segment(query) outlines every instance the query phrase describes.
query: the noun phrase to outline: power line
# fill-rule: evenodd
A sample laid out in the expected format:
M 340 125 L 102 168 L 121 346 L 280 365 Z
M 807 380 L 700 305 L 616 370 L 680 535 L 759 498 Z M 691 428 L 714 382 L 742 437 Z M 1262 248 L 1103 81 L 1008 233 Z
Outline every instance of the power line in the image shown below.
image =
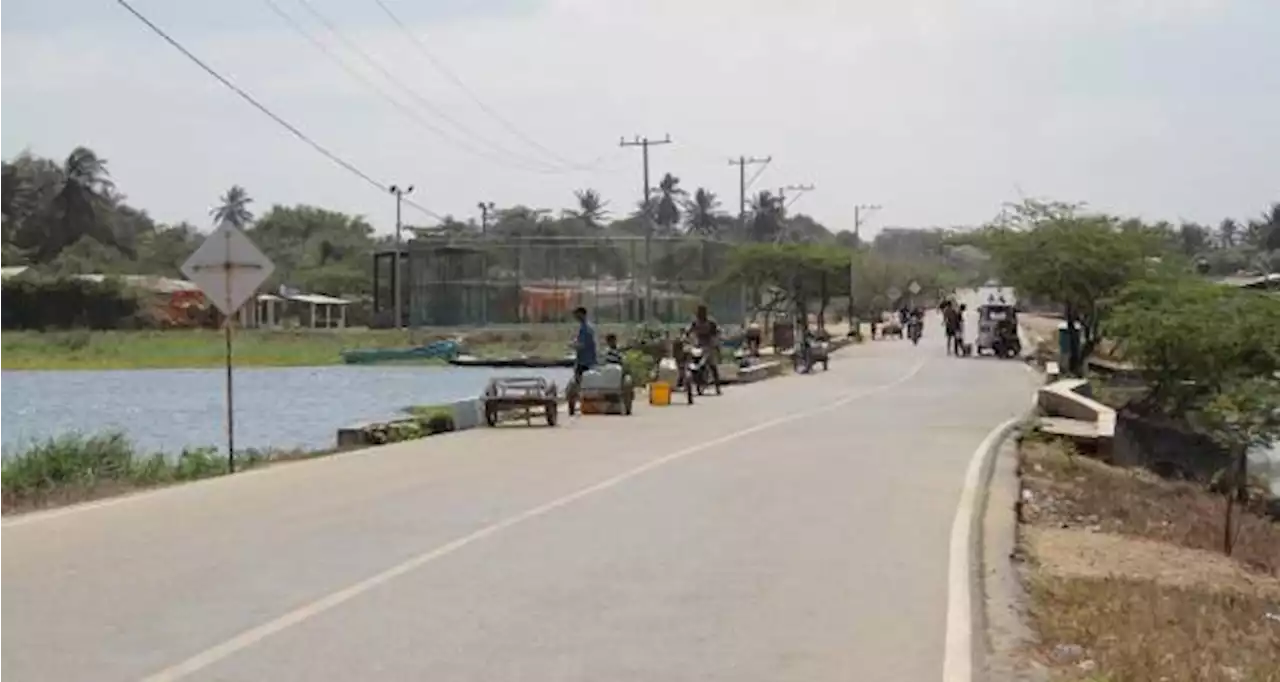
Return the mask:
M 763 171 L 767 164 L 771 162 L 772 158 L 771 156 L 763 158 L 741 156 L 737 159 L 730 159 L 729 165 L 735 165 L 739 167 L 740 211 L 740 219 L 745 225 L 746 205 L 746 190 Z M 761 167 L 753 176 L 750 182 L 746 179 L 745 170 L 748 165 L 760 165 Z
M 492 108 L 470 89 L 460 77 L 429 50 L 426 45 L 392 9 L 382 0 L 373 0 L 387 16 L 406 36 L 424 57 L 440 72 L 471 99 L 474 104 L 505 128 L 509 132 L 527 144 L 550 156 L 565 165 L 579 170 L 587 167 L 567 159 L 526 134 Z
M 118 4 L 124 8 L 152 31 L 215 79 L 238 95 L 252 106 L 284 128 L 297 138 L 336 164 L 383 192 L 389 191 L 389 187 L 370 176 L 351 163 L 333 153 L 261 103 L 251 95 L 215 70 L 162 29 L 137 10 L 126 0 L 116 0 Z M 442 219 L 440 215 L 417 203 L 405 201 L 431 218 Z
M 354 53 L 367 65 L 377 71 L 390 82 L 397 86 L 437 117 L 450 124 L 465 136 L 472 138 L 483 146 L 501 155 L 505 155 L 526 165 L 517 167 L 530 172 L 554 173 L 558 170 L 537 159 L 532 160 L 533 166 L 529 165 L 531 160 L 481 136 L 445 112 L 399 78 L 349 38 L 331 21 L 307 0 L 298 0 L 298 3 L 348 49 Z M 544 168 L 536 168 L 539 164 Z
M 261 0 L 267 7 L 290 26 L 293 30 L 327 57 L 352 78 L 358 81 L 399 111 L 403 115 L 422 128 L 441 137 L 447 142 L 463 150 L 500 164 L 505 164 L 506 160 L 489 154 L 472 146 L 465 141 L 457 139 L 388 92 L 383 86 L 365 76 L 313 35 L 273 0 Z

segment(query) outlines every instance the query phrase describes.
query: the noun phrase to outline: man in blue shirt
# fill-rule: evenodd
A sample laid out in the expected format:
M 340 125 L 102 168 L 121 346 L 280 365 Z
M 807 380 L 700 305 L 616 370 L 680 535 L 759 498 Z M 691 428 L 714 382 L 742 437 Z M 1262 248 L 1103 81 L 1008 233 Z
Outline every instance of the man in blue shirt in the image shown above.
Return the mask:
M 576 380 L 580 381 L 584 372 L 592 368 L 597 363 L 597 353 L 594 329 L 587 323 L 587 310 L 583 307 L 576 307 L 573 312 L 574 318 L 578 321 L 579 325 L 575 342 L 575 360 L 574 375 Z

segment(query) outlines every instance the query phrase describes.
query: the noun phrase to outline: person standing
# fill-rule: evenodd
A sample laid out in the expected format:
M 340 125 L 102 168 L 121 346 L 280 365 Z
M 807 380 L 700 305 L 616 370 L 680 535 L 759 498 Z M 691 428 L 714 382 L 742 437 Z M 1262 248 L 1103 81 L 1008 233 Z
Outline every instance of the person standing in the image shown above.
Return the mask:
M 595 366 L 597 359 L 597 351 L 594 330 L 587 320 L 587 310 L 580 306 L 574 309 L 573 314 L 579 325 L 575 341 L 575 355 L 574 376 L 575 382 L 580 382 L 583 374 Z
M 959 310 L 957 305 L 953 301 L 947 300 L 944 304 L 942 309 L 947 348 L 947 354 L 953 354 L 956 348 L 955 341 L 961 323 Z

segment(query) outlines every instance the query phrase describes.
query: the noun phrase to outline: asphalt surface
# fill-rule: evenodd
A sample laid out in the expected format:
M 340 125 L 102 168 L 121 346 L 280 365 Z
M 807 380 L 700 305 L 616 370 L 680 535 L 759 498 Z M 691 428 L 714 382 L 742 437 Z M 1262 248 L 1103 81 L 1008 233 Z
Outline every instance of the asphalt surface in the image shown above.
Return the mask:
M 936 320 L 918 348 L 904 341 L 875 341 L 836 354 L 829 372 L 728 389 L 695 405 L 640 409 L 633 417 L 580 416 L 554 428 L 521 426 L 473 431 L 289 465 L 49 515 L 7 519 L 3 528 L 3 676 L 6 682 L 177 680 L 440 680 L 727 681 L 938 680 L 942 673 L 949 533 L 968 459 L 990 429 L 1027 409 L 1034 380 L 1019 361 L 946 358 Z

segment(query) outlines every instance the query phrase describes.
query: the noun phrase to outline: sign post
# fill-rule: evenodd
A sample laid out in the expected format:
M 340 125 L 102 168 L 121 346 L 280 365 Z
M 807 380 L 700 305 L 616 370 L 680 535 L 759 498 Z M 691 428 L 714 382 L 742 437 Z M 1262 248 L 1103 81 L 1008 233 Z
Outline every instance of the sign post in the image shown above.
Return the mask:
M 275 265 L 242 232 L 229 222 L 223 222 L 196 250 L 181 267 L 183 274 L 199 287 L 224 316 L 225 348 L 225 387 L 228 472 L 234 474 L 235 468 L 233 380 L 233 335 L 234 315 L 272 273 Z

